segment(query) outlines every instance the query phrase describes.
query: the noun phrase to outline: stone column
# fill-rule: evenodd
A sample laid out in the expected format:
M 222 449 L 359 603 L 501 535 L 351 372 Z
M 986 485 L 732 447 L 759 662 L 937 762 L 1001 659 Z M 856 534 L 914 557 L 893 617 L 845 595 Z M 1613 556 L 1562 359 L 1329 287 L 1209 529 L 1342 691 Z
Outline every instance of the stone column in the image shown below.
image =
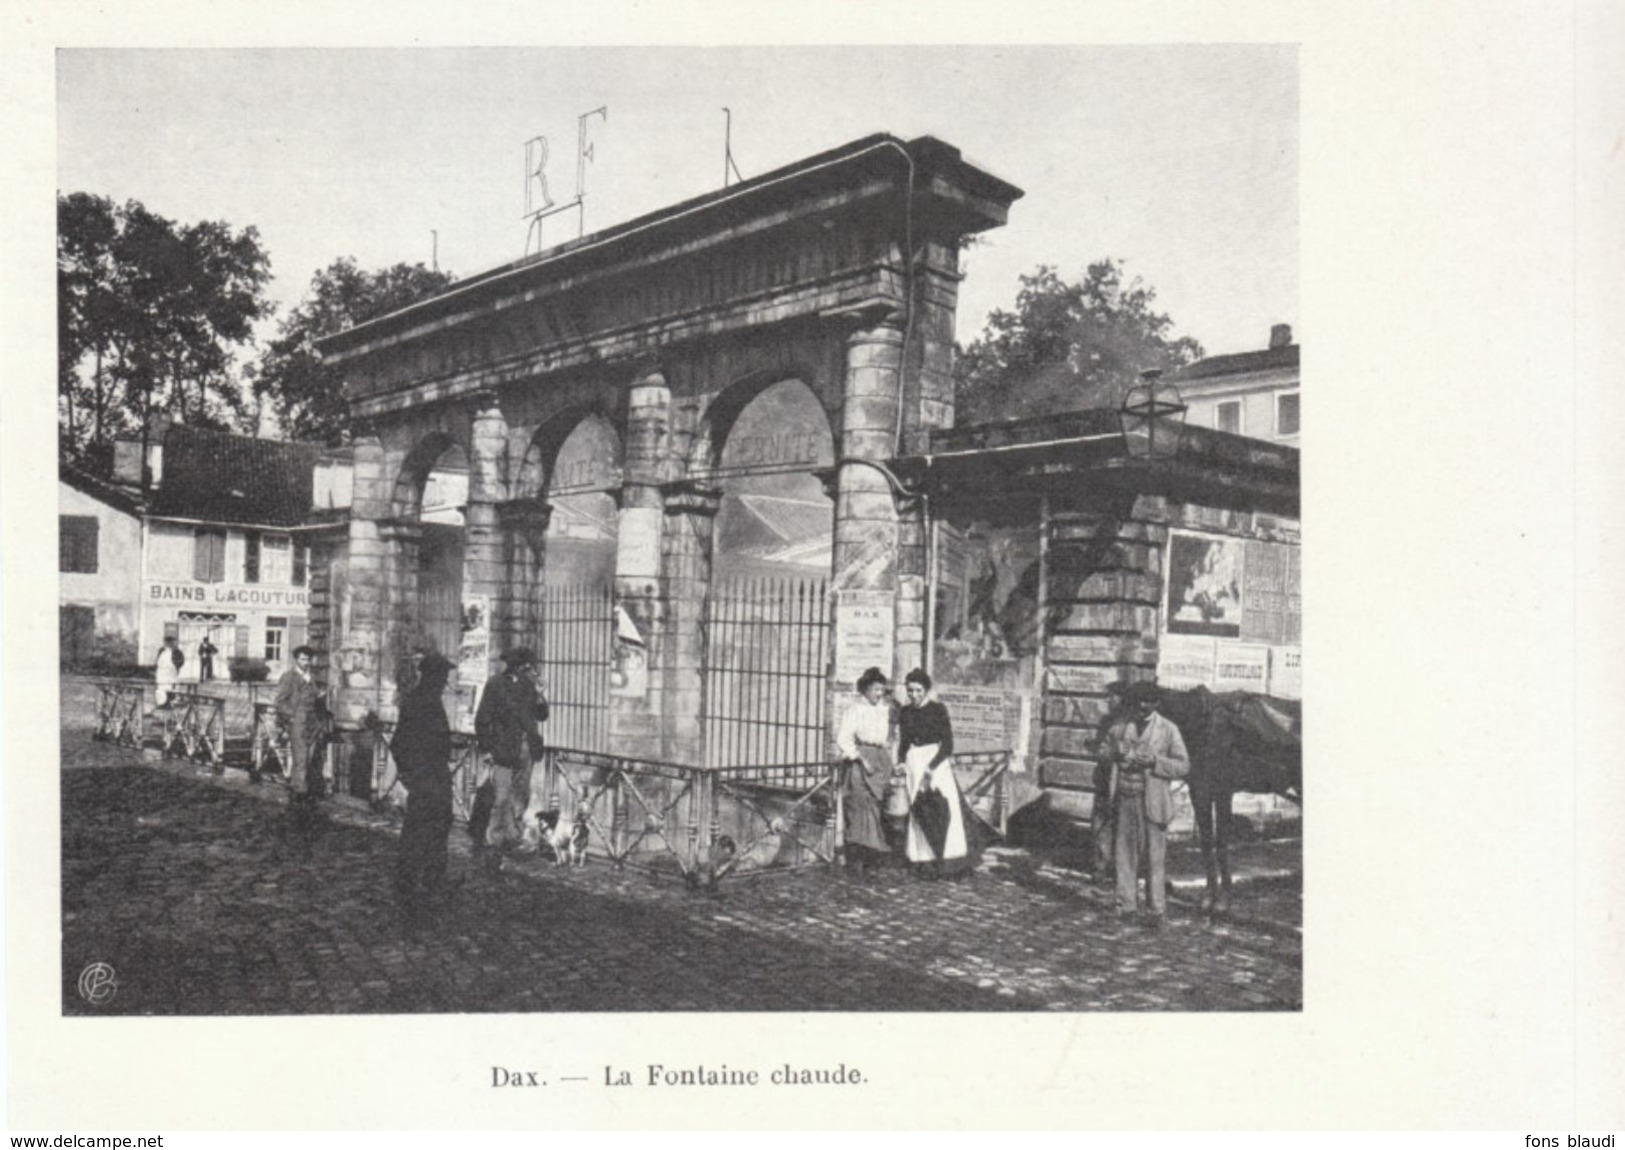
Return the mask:
M 929 431 L 954 426 L 953 356 L 957 294 L 960 278 L 956 249 L 951 245 L 931 241 L 924 245 L 915 277 L 914 312 L 905 374 L 907 382 L 904 440 L 905 453 L 912 454 L 925 450 Z
M 368 713 L 380 708 L 380 656 L 385 642 L 387 572 L 385 549 L 379 535 L 379 523 L 389 514 L 381 442 L 373 435 L 355 440 L 353 494 L 347 541 L 348 567 L 343 585 L 331 587 L 330 609 L 332 614 L 329 660 L 337 721 L 348 727 L 359 727 Z
M 842 411 L 836 475 L 832 594 L 835 606 L 837 658 L 830 686 L 831 694 L 851 690 L 854 667 L 841 668 L 841 652 L 890 632 L 892 672 L 906 671 L 919 663 L 924 629 L 915 621 L 899 627 L 895 612 L 899 580 L 899 518 L 891 480 L 882 468 L 894 457 L 899 409 L 902 332 L 893 316 L 854 331 L 847 339 Z M 878 620 L 872 611 L 883 610 L 888 617 Z M 869 633 L 855 633 L 860 626 Z
M 507 501 L 497 506 L 499 527 L 507 545 L 506 564 L 506 621 L 503 629 L 506 646 L 527 645 L 534 647 L 541 628 L 540 591 L 545 579 L 546 552 L 545 539 L 553 505 L 542 499 L 526 498 Z
M 507 541 L 499 523 L 498 506 L 505 497 L 505 472 L 507 448 L 507 426 L 494 394 L 487 392 L 474 397 L 471 438 L 469 490 L 465 515 L 462 590 L 464 598 L 483 597 L 488 601 L 491 641 L 494 656 L 501 653 L 513 640 L 512 603 L 507 577 Z
M 613 697 L 610 718 L 611 741 L 619 753 L 656 758 L 663 754 L 665 602 L 662 556 L 664 500 L 661 488 L 669 439 L 671 395 L 663 375 L 653 370 L 636 379 L 630 390 L 625 446 L 625 481 L 620 493 L 614 590 L 617 607 L 631 620 L 646 644 L 648 674 L 644 695 L 619 694 Z
M 704 611 L 712 574 L 713 526 L 723 498 L 722 490 L 685 482 L 668 486 L 664 492 L 668 532 L 664 551 L 668 593 L 666 681 L 665 702 L 667 709 L 667 754 L 673 761 L 694 764 L 704 761 L 703 698 L 705 650 Z
M 419 570 L 423 528 L 417 520 L 389 519 L 378 523 L 378 541 L 383 554 L 386 577 L 383 588 L 385 627 L 378 660 L 379 701 L 378 710 L 381 717 L 392 720 L 397 714 L 399 681 L 410 660 L 411 647 L 424 639 L 419 612 Z M 454 660 L 456 652 L 441 652 Z
M 1044 787 L 1081 791 L 1092 786 L 1092 742 L 1112 705 L 1112 687 L 1156 675 L 1164 555 L 1168 537 L 1168 509 L 1163 497 L 1126 495 L 1118 505 L 1057 510 L 1043 527 L 1049 534 L 1043 635 L 1045 662 L 1040 767 Z

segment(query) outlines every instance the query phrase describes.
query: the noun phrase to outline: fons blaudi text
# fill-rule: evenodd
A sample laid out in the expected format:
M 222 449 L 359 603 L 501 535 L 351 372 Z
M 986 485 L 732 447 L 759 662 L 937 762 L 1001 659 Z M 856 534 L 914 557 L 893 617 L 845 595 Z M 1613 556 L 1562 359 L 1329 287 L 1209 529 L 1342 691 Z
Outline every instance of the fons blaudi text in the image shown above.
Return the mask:
M 867 1081 L 860 1070 L 843 1062 L 831 1067 L 802 1067 L 786 1062 L 767 1070 L 734 1068 L 725 1064 L 681 1066 L 651 1064 L 631 1069 L 605 1065 L 597 1085 L 613 1087 L 811 1086 L 861 1086 Z M 508 1067 L 492 1066 L 490 1082 L 491 1088 L 529 1088 L 546 1086 L 550 1083 L 539 1071 Z M 583 1083 L 589 1078 L 555 1078 L 560 1083 Z
M 1525 1146 L 1534 1150 L 1568 1150 L 1568 1148 L 1599 1148 L 1607 1150 L 1616 1146 L 1615 1135 L 1580 1135 L 1570 1134 L 1565 1136 L 1547 1135 L 1526 1135 Z

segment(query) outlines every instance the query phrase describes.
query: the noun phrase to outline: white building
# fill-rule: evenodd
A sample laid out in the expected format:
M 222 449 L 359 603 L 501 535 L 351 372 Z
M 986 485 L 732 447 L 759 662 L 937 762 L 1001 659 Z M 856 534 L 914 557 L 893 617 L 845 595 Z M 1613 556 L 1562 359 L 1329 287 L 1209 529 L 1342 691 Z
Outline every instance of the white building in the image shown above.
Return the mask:
M 162 436 L 159 455 L 149 460 L 153 490 L 147 509 L 138 588 L 140 662 L 151 663 L 166 637 L 175 636 L 186 658 L 182 680 L 197 680 L 202 670 L 199 648 L 206 638 L 214 645 L 213 678 L 226 679 L 234 666 L 255 668 L 261 662 L 272 679 L 286 667 L 292 650 L 304 642 L 307 627 L 309 549 L 294 530 L 306 521 L 312 509 L 312 474 L 318 452 L 313 446 L 250 438 L 174 425 Z
M 1294 446 L 1299 446 L 1299 345 L 1293 341 L 1290 325 L 1278 324 L 1272 327 L 1269 346 L 1262 350 L 1208 357 L 1169 375 L 1188 407 L 1186 423 Z

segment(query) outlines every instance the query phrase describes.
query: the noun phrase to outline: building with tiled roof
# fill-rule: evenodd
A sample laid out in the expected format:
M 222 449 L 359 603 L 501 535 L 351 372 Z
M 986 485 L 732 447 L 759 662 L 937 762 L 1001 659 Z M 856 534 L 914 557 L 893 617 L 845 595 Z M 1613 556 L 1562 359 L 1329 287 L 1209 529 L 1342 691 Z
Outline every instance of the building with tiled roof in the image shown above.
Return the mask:
M 1296 446 L 1299 440 L 1300 346 L 1293 341 L 1290 325 L 1273 325 L 1268 348 L 1208 357 L 1169 375 L 1188 407 L 1186 423 Z
M 315 446 L 234 435 L 174 424 L 162 436 L 162 474 L 151 503 L 150 515 L 167 520 L 288 529 L 304 522 L 312 508 L 312 474 L 319 450 Z
M 140 540 L 116 561 L 133 585 L 122 592 L 133 620 L 130 662 L 150 666 L 167 636 L 176 638 L 185 657 L 181 679 L 228 678 L 234 666 L 275 675 L 288 664 L 292 650 L 304 641 L 307 627 L 309 547 L 297 529 L 311 520 L 318 448 L 172 424 L 146 443 L 117 444 L 112 482 L 97 480 L 109 505 L 137 508 Z M 86 482 L 65 468 L 63 485 Z M 69 574 L 63 573 L 66 612 Z

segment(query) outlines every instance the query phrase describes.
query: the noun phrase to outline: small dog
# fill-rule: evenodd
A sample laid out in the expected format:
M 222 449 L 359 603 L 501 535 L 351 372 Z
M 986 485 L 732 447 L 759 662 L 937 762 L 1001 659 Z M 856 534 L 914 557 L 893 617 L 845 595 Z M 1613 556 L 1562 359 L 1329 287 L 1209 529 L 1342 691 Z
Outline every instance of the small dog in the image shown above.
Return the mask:
M 543 838 L 553 853 L 556 865 L 584 865 L 590 834 L 588 823 L 589 812 L 584 808 L 579 808 L 570 822 L 563 822 L 559 810 L 543 812 L 537 815 Z

